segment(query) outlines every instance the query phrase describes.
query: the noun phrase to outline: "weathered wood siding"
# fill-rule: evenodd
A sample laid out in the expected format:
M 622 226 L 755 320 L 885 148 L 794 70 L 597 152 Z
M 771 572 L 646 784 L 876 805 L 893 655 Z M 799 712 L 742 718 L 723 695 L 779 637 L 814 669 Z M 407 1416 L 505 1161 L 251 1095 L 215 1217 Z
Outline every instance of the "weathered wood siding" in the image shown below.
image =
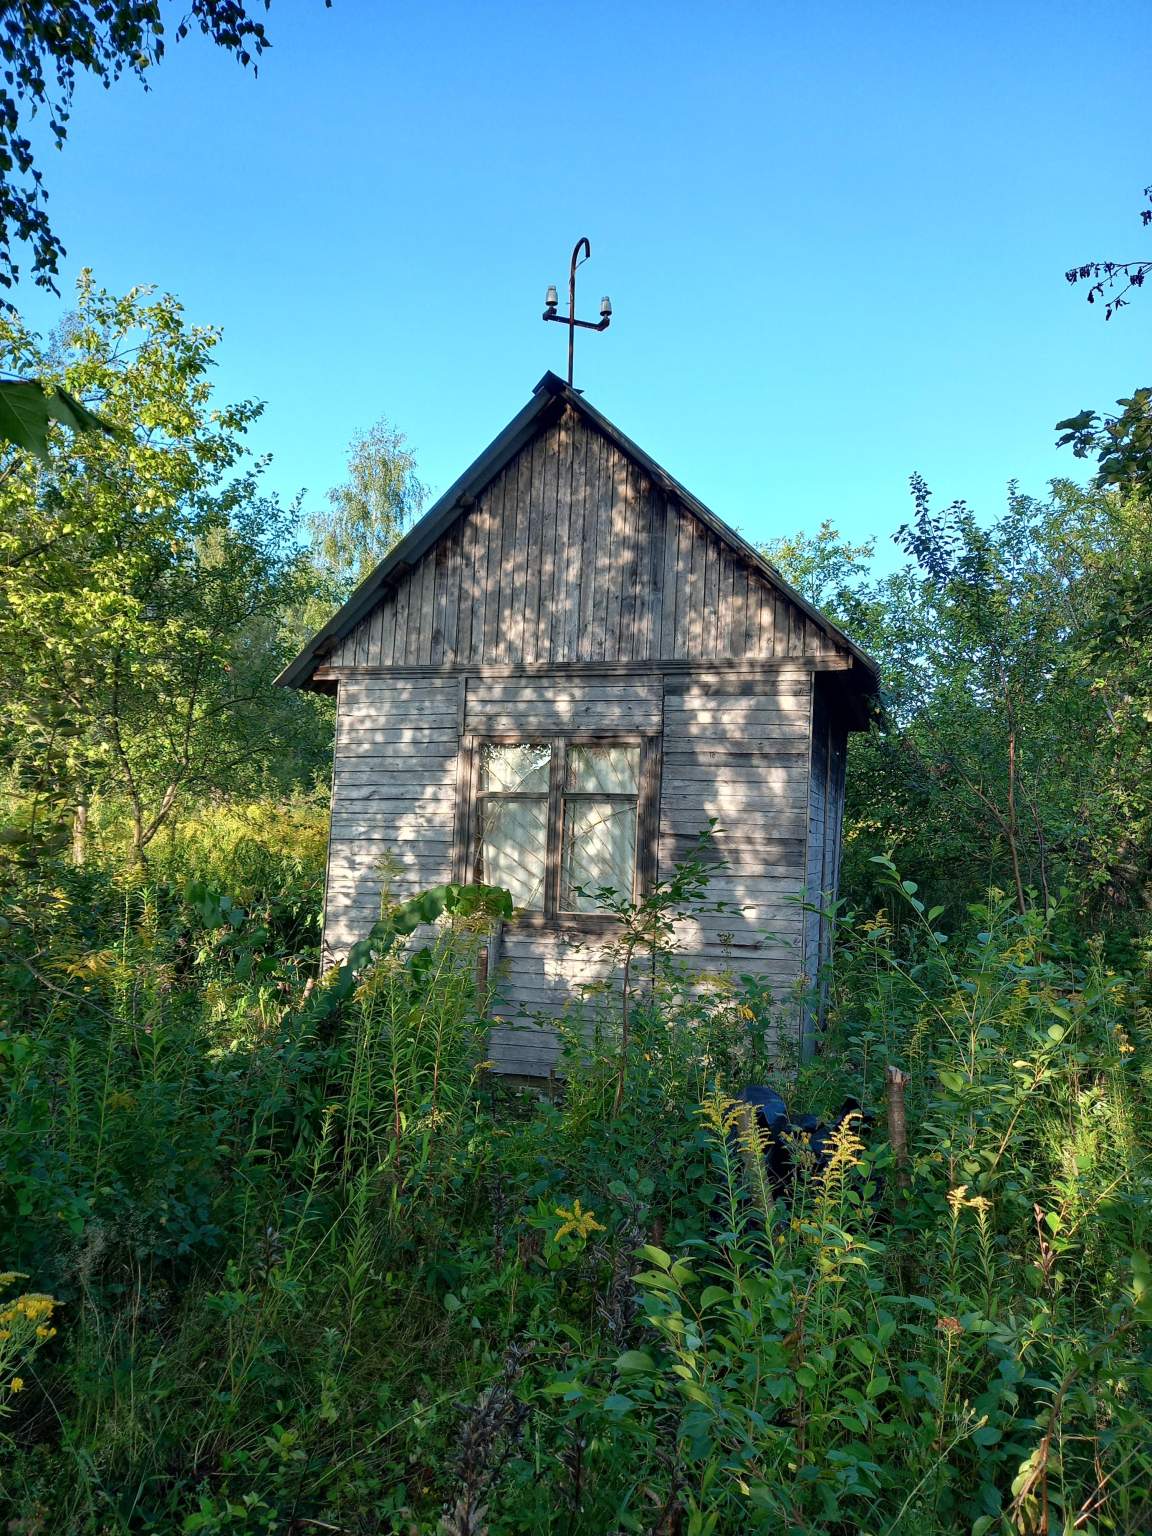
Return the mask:
M 475 743 L 486 737 L 638 735 L 659 740 L 659 797 L 649 774 L 639 863 L 665 878 L 715 817 L 713 897 L 731 909 L 683 921 L 676 931 L 685 965 L 700 976 L 754 973 L 785 1003 L 781 1018 L 809 1044 L 813 1026 L 789 998 L 801 975 L 815 975 L 829 943 L 828 926 L 801 908 L 804 895 L 834 890 L 838 876 L 845 753 L 844 709 L 830 677 L 851 664 L 849 654 L 770 580 L 592 425 L 570 410 L 514 457 L 420 561 L 394 576 L 369 614 L 324 658 L 325 680 L 339 686 L 324 946 L 327 961 L 342 956 L 376 921 L 384 897 L 397 899 L 471 872 L 467 833 Z M 561 918 L 547 925 L 513 920 L 501 934 L 490 1054 L 501 1071 L 543 1076 L 555 1065 L 559 1047 L 551 1023 L 589 988 L 619 985 L 604 930 Z
M 781 998 L 794 986 L 802 967 L 803 919 L 800 903 L 806 879 L 808 759 L 812 693 L 812 675 L 800 669 L 756 676 L 707 672 L 665 678 L 663 752 L 659 854 L 661 878 L 693 847 L 701 830 L 716 818 L 715 849 L 725 862 L 710 883 L 709 895 L 734 909 L 681 923 L 677 933 L 686 965 L 703 973 L 726 971 L 756 974 Z
M 465 730 L 479 735 L 524 734 L 549 734 L 585 731 L 599 734 L 660 732 L 663 700 L 661 677 L 656 674 L 622 675 L 583 677 L 468 677 L 465 701 Z
M 699 834 L 715 817 L 714 854 L 724 861 L 712 878 L 709 898 L 726 903 L 729 911 L 701 915 L 676 926 L 681 962 L 709 982 L 723 972 L 756 974 L 783 1002 L 787 1028 L 799 1028 L 799 1013 L 788 998 L 803 970 L 805 917 L 801 904 L 808 880 L 809 745 L 812 699 L 812 673 L 798 669 L 765 675 L 704 672 L 618 681 L 549 679 L 468 681 L 467 715 L 470 729 L 492 732 L 506 727 L 501 703 L 513 689 L 533 729 L 635 730 L 663 727 L 657 863 L 662 879 L 696 844 Z M 555 1065 L 559 1044 L 546 1022 L 564 1011 L 589 988 L 618 987 L 619 975 L 605 954 L 606 938 L 571 927 L 517 929 L 513 923 L 503 936 L 491 1056 L 500 1070 L 543 1076 Z
M 763 575 L 747 566 L 726 542 L 660 489 L 594 427 L 569 415 L 540 434 L 492 480 L 473 505 L 418 564 L 405 573 L 327 659 L 336 668 L 454 665 L 537 665 L 553 663 L 806 657 L 816 659 L 840 655 L 837 645 Z
M 324 949 L 326 962 L 343 956 L 352 943 L 363 937 L 379 915 L 384 891 L 401 900 L 450 879 L 458 792 L 461 682 L 454 678 L 402 678 L 345 680 L 339 689 L 325 914 Z

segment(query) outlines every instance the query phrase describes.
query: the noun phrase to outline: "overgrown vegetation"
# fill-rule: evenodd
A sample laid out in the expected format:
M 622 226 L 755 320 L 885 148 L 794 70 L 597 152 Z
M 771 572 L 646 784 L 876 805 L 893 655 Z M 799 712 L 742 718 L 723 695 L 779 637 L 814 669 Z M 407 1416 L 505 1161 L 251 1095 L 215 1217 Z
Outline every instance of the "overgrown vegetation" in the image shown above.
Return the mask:
M 788 1088 L 795 1100 L 831 1109 L 847 1091 L 878 1114 L 887 1063 L 908 1069 L 909 1166 L 901 1178 L 884 1136 L 849 1118 L 823 1170 L 798 1145 L 796 1182 L 774 1189 L 731 1099 L 744 1081 L 781 1068 L 765 1050 L 774 1010 L 739 976 L 703 995 L 671 964 L 654 991 L 633 997 L 628 1043 L 602 1003 L 596 1046 L 572 1048 L 567 1089 L 556 1101 L 506 1091 L 483 1070 L 484 1004 L 474 964 L 491 905 L 462 902 L 414 958 L 382 941 L 315 987 L 313 950 L 286 951 L 273 936 L 301 930 L 283 911 L 299 889 L 295 857 L 264 855 L 270 882 L 243 908 L 200 878 L 186 890 L 54 865 L 8 879 L 4 900 L 2 1218 L 10 1277 L 4 1304 L 4 1512 L 11 1529 L 132 1532 L 445 1531 L 1139 1531 L 1147 1522 L 1151 1167 L 1147 1143 L 1152 1007 L 1144 982 L 1060 937 L 1061 918 L 995 895 L 950 936 L 888 863 L 876 866 L 886 910 L 843 928 L 830 1048 Z M 385 936 L 434 915 L 443 901 L 394 915 Z
M 74 318 L 47 344 L 9 318 L 0 328 L 10 363 L 82 391 L 120 430 L 115 437 L 51 435 L 46 463 L 12 454 L 0 479 L 0 673 L 5 810 L 0 881 L 0 1511 L 12 1536 L 192 1533 L 730 1533 L 1137 1533 L 1152 1523 L 1149 1223 L 1152 1210 L 1149 721 L 1146 478 L 1013 499 L 990 528 L 959 505 L 938 514 L 918 481 L 900 570 L 884 579 L 830 528 L 772 551 L 791 578 L 845 622 L 884 668 L 886 717 L 852 744 L 847 863 L 822 1054 L 801 1065 L 787 1051 L 800 999 L 771 997 L 749 976 L 691 976 L 676 959 L 674 913 L 708 906 L 708 860 L 694 856 L 638 907 L 604 896 L 618 919 L 625 992 L 592 991 L 565 1022 L 564 1073 L 552 1094 L 512 1090 L 485 1067 L 488 984 L 476 960 L 503 893 L 450 886 L 392 910 L 343 968 L 318 976 L 328 720 L 323 702 L 272 692 L 271 681 L 315 618 L 405 526 L 423 494 L 404 441 L 385 424 L 354 443 L 351 476 L 307 549 L 243 448 L 254 405 L 216 413 L 205 380 L 217 334 L 188 325 L 174 299 L 104 294 L 86 279 Z M 769 1080 L 796 1106 L 827 1115 L 854 1099 L 826 1160 L 796 1137 L 785 1177 L 770 1168 L 737 1098 L 744 1083 Z M 890 1068 L 906 1079 L 903 1140 L 885 1102 Z

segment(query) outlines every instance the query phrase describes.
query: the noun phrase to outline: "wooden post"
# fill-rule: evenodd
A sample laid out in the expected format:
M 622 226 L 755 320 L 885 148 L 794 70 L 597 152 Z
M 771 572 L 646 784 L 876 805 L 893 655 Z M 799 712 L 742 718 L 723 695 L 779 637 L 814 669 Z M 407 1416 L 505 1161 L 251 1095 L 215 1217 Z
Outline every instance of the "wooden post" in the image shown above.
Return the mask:
M 904 1073 L 897 1067 L 889 1065 L 886 1070 L 886 1093 L 888 1130 L 895 1161 L 895 1176 L 897 1187 L 906 1192 L 910 1184 L 908 1144 L 904 1091 L 910 1075 Z
M 74 866 L 82 867 L 86 862 L 88 835 L 88 803 L 85 796 L 81 796 L 77 801 L 73 811 L 71 850 L 71 858 Z

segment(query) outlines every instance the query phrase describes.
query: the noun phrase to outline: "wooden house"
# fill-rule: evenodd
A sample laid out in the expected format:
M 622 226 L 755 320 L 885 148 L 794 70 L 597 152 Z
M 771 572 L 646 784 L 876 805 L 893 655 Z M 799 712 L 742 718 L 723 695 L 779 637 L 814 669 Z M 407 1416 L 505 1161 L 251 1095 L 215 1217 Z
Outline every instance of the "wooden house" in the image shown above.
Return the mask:
M 559 1012 L 580 984 L 601 975 L 613 925 L 581 891 L 606 886 L 638 892 L 684 856 L 710 818 L 717 818 L 715 896 L 743 910 L 683 924 L 682 953 L 694 970 L 754 973 L 781 995 L 818 970 L 828 939 L 818 914 L 803 911 L 800 898 L 834 892 L 838 877 L 847 732 L 864 727 L 878 677 L 874 663 L 784 581 L 776 569 L 562 380 L 549 372 L 521 412 L 400 542 L 278 680 L 284 685 L 336 693 L 337 718 L 324 936 L 326 960 L 337 958 L 378 918 L 383 890 L 398 899 L 444 881 L 479 879 L 509 888 L 519 909 L 503 935 L 491 1055 L 503 1071 L 545 1075 L 555 1061 L 555 1038 L 537 1022 Z

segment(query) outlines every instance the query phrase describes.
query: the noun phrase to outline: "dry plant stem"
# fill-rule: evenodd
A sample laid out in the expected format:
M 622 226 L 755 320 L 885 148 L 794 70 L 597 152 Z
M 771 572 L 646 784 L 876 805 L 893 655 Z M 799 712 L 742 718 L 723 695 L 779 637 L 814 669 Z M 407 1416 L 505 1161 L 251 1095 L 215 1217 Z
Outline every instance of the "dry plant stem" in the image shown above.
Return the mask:
M 910 1184 L 907 1127 L 904 1091 L 910 1076 L 890 1064 L 886 1071 L 886 1089 L 888 1130 L 895 1161 L 897 1187 L 906 1192 Z

